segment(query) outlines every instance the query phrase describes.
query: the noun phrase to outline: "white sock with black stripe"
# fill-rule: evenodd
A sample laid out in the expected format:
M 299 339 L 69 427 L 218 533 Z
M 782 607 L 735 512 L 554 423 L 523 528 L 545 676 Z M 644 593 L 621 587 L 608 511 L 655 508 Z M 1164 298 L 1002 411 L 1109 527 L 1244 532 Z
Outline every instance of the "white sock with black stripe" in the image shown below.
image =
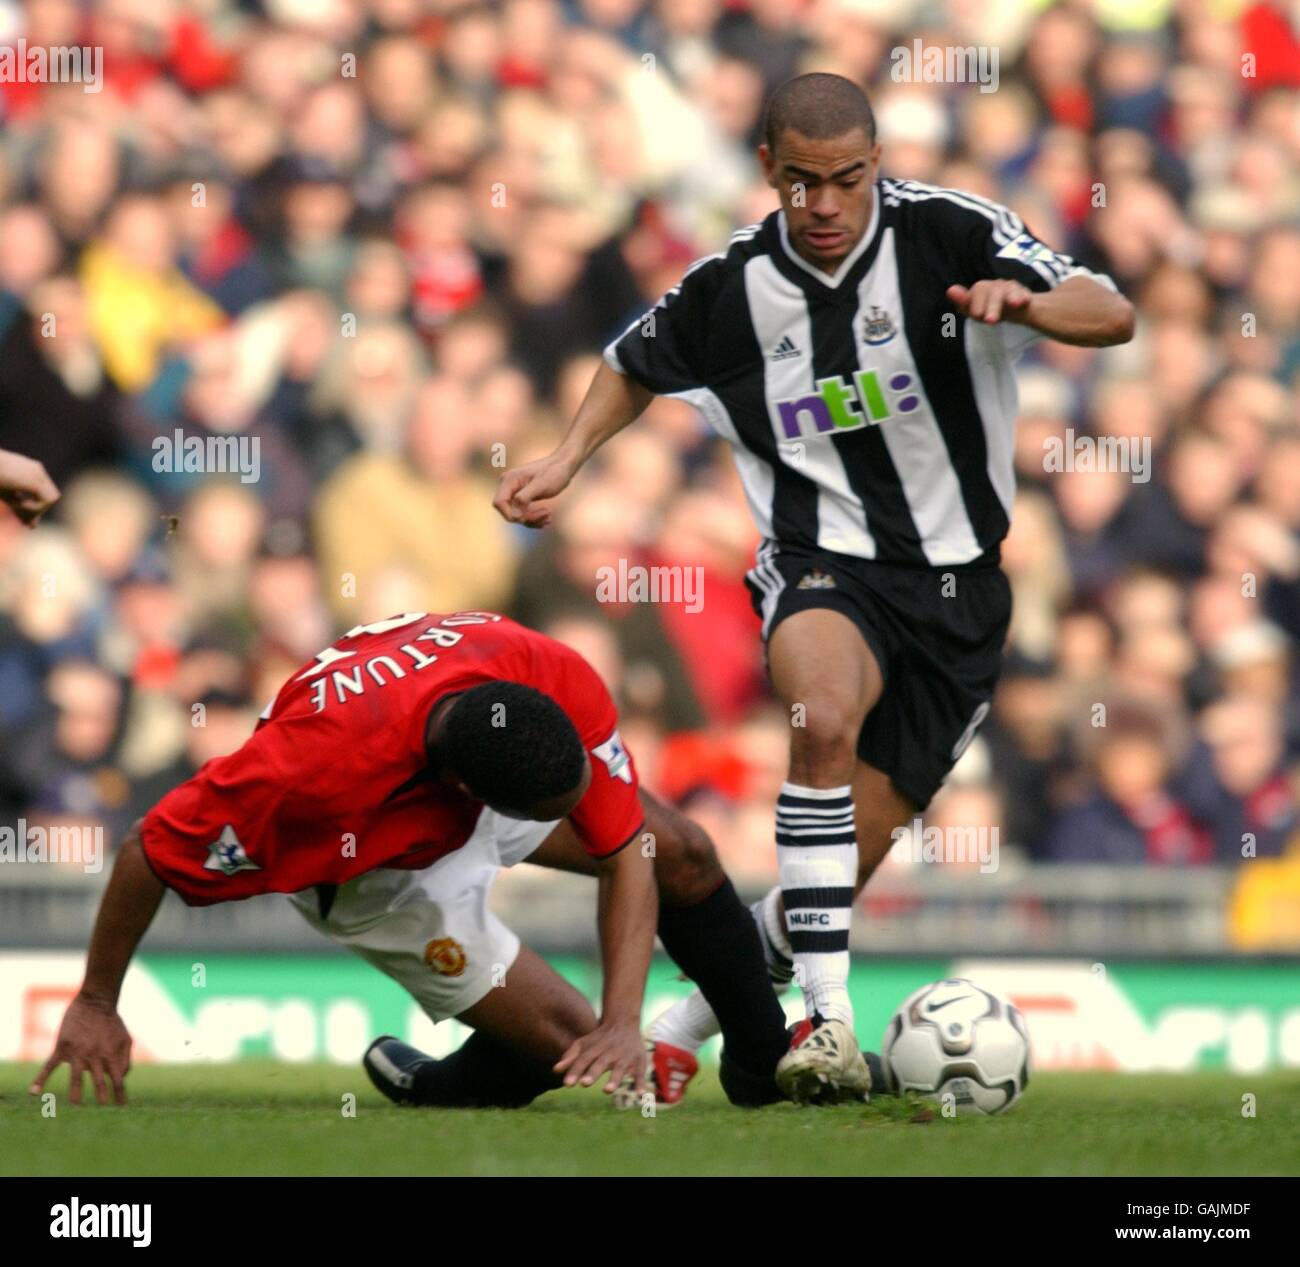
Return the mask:
M 779 879 L 790 946 L 795 960 L 795 978 L 803 988 L 808 1015 L 854 1023 L 848 992 L 849 957 L 848 939 L 858 861 L 851 786 L 826 789 L 806 787 L 786 782 L 782 786 L 776 809 L 776 836 Z

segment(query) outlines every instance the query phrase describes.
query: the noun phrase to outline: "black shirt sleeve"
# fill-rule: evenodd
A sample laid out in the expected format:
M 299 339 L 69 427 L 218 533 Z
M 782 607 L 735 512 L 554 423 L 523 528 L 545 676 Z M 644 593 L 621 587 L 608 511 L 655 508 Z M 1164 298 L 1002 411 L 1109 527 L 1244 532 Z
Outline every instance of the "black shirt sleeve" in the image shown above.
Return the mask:
M 606 347 L 603 358 L 614 370 L 628 375 L 655 394 L 666 395 L 693 390 L 706 384 L 705 350 L 711 316 L 721 277 L 723 255 L 705 257 L 690 266 L 680 282 Z

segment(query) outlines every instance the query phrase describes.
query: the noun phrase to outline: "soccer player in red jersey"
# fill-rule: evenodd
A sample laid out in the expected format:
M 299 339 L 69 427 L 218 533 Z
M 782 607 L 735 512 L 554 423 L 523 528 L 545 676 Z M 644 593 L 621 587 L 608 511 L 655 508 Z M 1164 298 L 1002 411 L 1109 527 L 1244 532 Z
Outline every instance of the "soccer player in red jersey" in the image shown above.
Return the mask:
M 392 1038 L 376 1039 L 364 1061 L 373 1082 L 393 1100 L 443 1106 L 521 1106 L 556 1085 L 590 1085 L 608 1073 L 607 1092 L 628 1082 L 639 1095 L 647 1081 L 639 1015 L 656 932 L 680 968 L 702 989 L 724 1026 L 723 1085 L 738 1104 L 780 1099 L 772 1075 L 787 1044 L 783 1015 L 771 990 L 756 930 L 700 828 L 639 788 L 634 763 L 618 738 L 616 707 L 596 673 L 575 651 L 492 612 L 409 614 L 354 628 L 289 679 L 241 749 L 212 761 L 162 799 L 136 826 L 120 850 L 92 935 L 84 983 L 65 1016 L 54 1050 L 31 1087 L 37 1094 L 60 1063 L 70 1064 L 73 1103 L 88 1072 L 100 1102 L 123 1101 L 131 1039 L 115 1007 L 126 968 L 167 887 L 193 906 L 282 892 L 312 925 L 400 982 L 434 1022 L 454 1015 L 476 1031 L 451 1057 L 436 1061 Z M 604 979 L 601 1016 L 487 909 L 487 896 L 498 867 L 525 861 L 596 876 Z

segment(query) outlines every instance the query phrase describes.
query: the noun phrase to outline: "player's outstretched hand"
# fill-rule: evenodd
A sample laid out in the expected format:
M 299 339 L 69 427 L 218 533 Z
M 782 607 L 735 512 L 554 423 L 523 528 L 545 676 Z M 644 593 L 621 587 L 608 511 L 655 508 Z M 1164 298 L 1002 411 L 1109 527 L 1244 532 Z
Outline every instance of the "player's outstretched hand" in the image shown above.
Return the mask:
M 63 1063 L 69 1063 L 71 1077 L 69 1099 L 75 1105 L 80 1105 L 83 1074 L 90 1072 L 98 1103 L 105 1106 L 109 1101 L 108 1087 L 111 1083 L 116 1104 L 126 1105 L 125 1079 L 130 1067 L 131 1037 L 113 1005 L 78 994 L 72 1001 L 64 1015 L 54 1050 L 29 1088 L 29 1094 L 40 1095 L 51 1073 Z
M 40 462 L 16 453 L 0 449 L 0 499 L 7 503 L 27 526 L 32 527 L 60 496 L 60 492 Z
M 645 1045 L 638 1023 L 634 1021 L 604 1023 L 574 1042 L 554 1067 L 555 1071 L 564 1074 L 564 1086 L 592 1086 L 606 1071 L 610 1075 L 604 1087 L 606 1093 L 613 1094 L 627 1076 L 633 1079 L 632 1094 L 638 1097 L 645 1091 L 646 1068 Z
M 565 490 L 576 471 L 574 464 L 558 452 L 546 457 L 506 471 L 501 477 L 493 505 L 508 522 L 519 523 L 535 528 L 545 527 L 551 520 L 552 500 Z
M 1029 305 L 1034 293 L 1016 280 L 979 280 L 970 288 L 959 285 L 950 286 L 946 292 L 948 299 L 968 318 L 992 325 L 1004 320 L 1022 325 L 1027 322 Z

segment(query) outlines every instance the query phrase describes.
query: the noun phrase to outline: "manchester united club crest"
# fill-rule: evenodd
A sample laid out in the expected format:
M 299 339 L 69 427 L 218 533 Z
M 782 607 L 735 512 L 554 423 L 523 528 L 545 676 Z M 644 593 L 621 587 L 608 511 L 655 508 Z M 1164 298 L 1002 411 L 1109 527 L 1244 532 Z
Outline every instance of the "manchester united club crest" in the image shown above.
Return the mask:
M 467 960 L 463 947 L 453 938 L 438 938 L 428 941 L 424 951 L 424 961 L 437 974 L 450 977 L 459 977 L 465 971 Z
M 881 308 L 872 306 L 863 319 L 863 340 L 867 345 L 876 346 L 889 342 L 897 333 L 897 328 L 890 316 Z

